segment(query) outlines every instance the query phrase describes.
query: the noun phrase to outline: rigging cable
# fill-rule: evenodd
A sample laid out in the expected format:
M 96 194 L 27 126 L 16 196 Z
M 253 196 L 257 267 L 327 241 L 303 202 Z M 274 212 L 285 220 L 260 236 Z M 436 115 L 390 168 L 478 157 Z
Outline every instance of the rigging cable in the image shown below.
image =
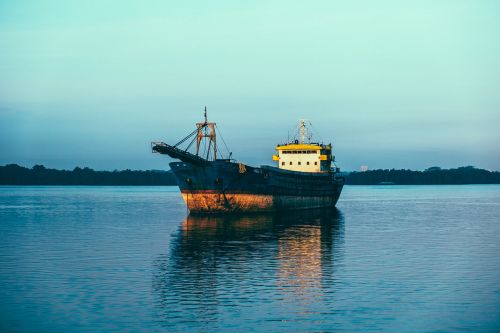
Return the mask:
M 319 138 L 321 143 L 324 143 L 324 141 L 321 135 L 320 134 L 320 133 L 313 125 L 310 121 L 308 121 L 310 125 L 312 130 L 313 130 L 313 134 L 317 135 Z
M 195 136 L 188 145 L 186 149 L 183 151 L 186 151 L 187 152 L 197 138 L 196 136 Z
M 228 156 L 230 155 L 230 151 L 222 135 L 220 129 L 219 131 L 218 126 L 215 127 L 218 134 L 221 138 L 224 145 L 228 154 Z
M 193 135 L 197 133 L 199 129 L 198 127 L 197 129 L 196 129 L 185 137 L 180 141 L 175 144 L 174 147 L 176 147 L 184 142 Z

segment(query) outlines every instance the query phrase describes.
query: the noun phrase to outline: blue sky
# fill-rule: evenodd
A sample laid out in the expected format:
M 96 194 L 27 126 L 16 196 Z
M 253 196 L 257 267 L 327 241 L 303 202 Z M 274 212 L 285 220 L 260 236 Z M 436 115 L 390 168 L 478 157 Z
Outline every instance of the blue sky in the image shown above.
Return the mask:
M 500 3 L 496 1 L 212 1 L 45 1 L 0 1 L 0 164 L 13 163 L 29 166 L 40 164 L 56 168 L 91 167 L 97 169 L 166 169 L 170 158 L 150 154 L 149 142 L 155 140 L 175 142 L 191 131 L 195 122 L 201 119 L 204 105 L 208 106 L 209 118 L 217 122 L 234 157 L 249 164 L 270 164 L 275 144 L 283 141 L 300 118 L 308 118 L 326 142 L 333 142 L 339 167 L 353 171 L 363 164 L 373 168 L 399 168 L 422 169 L 432 166 L 453 167 L 469 165 L 500 171 Z

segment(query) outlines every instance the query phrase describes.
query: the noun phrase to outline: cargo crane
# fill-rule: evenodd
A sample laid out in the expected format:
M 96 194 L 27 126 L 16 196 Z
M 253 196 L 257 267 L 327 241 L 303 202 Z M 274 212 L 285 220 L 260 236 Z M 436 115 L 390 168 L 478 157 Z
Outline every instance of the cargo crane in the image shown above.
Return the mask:
M 207 115 L 207 109 L 205 106 L 204 113 L 204 122 L 196 123 L 197 128 L 174 145 L 170 145 L 164 142 L 152 142 L 151 146 L 153 153 L 165 154 L 173 158 L 178 159 L 184 162 L 193 164 L 199 166 L 207 165 L 211 157 L 213 161 L 217 160 L 217 146 L 216 123 L 212 122 L 208 122 Z M 208 149 L 206 149 L 206 154 L 200 155 L 200 149 L 201 145 L 204 140 L 208 141 Z M 196 153 L 194 154 L 188 151 L 190 149 L 194 142 L 196 142 Z M 183 144 L 189 140 L 190 138 L 191 140 L 185 149 L 178 148 Z

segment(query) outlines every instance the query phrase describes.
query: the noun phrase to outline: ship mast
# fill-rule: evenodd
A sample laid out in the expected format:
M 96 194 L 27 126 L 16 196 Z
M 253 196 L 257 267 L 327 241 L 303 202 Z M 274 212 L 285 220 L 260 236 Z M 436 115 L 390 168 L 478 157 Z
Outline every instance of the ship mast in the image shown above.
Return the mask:
M 300 131 L 301 139 L 301 143 L 304 144 L 306 134 L 306 130 L 305 119 L 301 119 L 300 122 Z
M 203 139 L 208 139 L 208 145 L 207 154 L 205 159 L 207 160 L 209 159 L 210 151 L 212 147 L 213 142 L 213 160 L 217 159 L 216 131 L 215 129 L 216 123 L 208 122 L 207 117 L 207 109 L 205 105 L 204 114 L 204 123 L 196 123 L 197 128 L 196 145 L 196 155 L 199 156 L 200 145 Z
M 212 150 L 213 152 L 213 160 L 214 162 L 217 158 L 216 127 L 216 123 L 212 122 L 208 122 L 207 115 L 207 109 L 205 106 L 204 113 L 204 122 L 196 123 L 196 129 L 178 142 L 174 146 L 161 142 L 151 142 L 152 151 L 156 153 L 165 154 L 191 164 L 199 166 L 206 165 L 210 160 L 209 158 Z M 188 151 L 196 140 L 196 154 L 191 153 Z M 203 140 L 205 142 L 203 156 L 200 156 L 200 147 Z M 185 149 L 178 148 L 186 142 L 189 142 Z M 208 139 L 208 148 L 206 143 Z

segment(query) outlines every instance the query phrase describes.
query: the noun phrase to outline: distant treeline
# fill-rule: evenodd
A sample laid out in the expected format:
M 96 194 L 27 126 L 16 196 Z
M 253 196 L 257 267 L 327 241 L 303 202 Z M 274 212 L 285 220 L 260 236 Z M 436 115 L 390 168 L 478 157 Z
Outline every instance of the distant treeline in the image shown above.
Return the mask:
M 81 168 L 77 167 L 72 170 L 59 170 L 46 168 L 42 165 L 36 165 L 31 169 L 14 164 L 8 164 L 10 165 L 0 166 L 0 185 L 176 185 L 175 179 L 172 173 L 168 171 L 134 171 L 130 170 L 116 171 L 98 171 L 88 168 Z
M 116 171 L 98 171 L 88 168 L 81 168 L 77 167 L 72 170 L 63 170 L 49 169 L 41 165 L 36 165 L 31 169 L 14 164 L 0 166 L 0 185 L 177 185 L 173 174 L 169 171 L 134 171 L 130 170 Z M 454 169 L 442 169 L 438 167 L 433 167 L 423 171 L 401 170 L 374 170 L 363 172 L 351 172 L 346 176 L 348 185 L 369 185 L 386 184 L 415 185 L 450 184 L 500 184 L 500 172 L 493 172 L 468 166 Z
M 374 170 L 362 172 L 352 172 L 348 175 L 346 184 L 353 185 L 372 185 L 392 183 L 402 185 L 412 185 L 469 184 L 500 184 L 500 172 L 494 170 L 494 172 L 476 168 L 470 166 L 453 169 L 443 169 L 436 167 L 429 168 L 424 171 L 398 170 L 393 169 L 389 170 Z

